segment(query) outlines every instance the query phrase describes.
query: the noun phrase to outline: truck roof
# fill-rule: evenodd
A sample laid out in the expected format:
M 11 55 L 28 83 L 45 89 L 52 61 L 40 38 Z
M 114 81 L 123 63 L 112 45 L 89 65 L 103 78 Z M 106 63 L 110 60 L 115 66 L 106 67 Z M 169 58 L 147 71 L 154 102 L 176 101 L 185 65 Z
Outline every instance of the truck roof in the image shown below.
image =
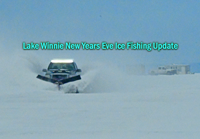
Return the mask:
M 73 63 L 75 61 L 72 59 L 54 59 L 50 61 L 53 63 Z

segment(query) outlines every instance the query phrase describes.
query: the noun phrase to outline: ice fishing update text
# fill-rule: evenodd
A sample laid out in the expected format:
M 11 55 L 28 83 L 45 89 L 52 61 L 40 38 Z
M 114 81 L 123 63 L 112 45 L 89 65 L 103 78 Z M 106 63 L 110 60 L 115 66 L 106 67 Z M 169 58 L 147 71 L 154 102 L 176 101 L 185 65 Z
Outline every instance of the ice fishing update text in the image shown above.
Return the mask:
M 68 42 L 62 43 L 58 42 L 54 43 L 47 42 L 35 43 L 31 42 L 29 43 L 23 42 L 22 45 L 23 50 L 39 50 L 37 49 L 46 50 L 81 50 L 79 49 L 86 50 L 101 50 L 99 49 L 106 50 L 146 50 L 149 52 L 153 50 L 153 49 L 158 51 L 165 50 L 177 50 L 179 47 L 180 46 L 176 43 L 170 42 L 172 43 L 163 42 L 165 43 L 154 42 L 150 43 L 136 42 L 135 43 L 130 41 L 129 42 L 123 43 L 117 43 L 119 42 L 111 43 L 106 42 L 98 43 L 86 43 L 88 42 L 74 43 Z

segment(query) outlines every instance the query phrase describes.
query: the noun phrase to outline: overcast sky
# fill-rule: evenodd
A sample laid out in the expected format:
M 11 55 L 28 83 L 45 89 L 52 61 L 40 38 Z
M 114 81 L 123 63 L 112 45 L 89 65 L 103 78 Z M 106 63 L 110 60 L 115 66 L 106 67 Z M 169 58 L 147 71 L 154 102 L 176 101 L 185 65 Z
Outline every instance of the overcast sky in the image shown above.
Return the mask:
M 93 0 L 87 1 L 75 0 L 71 1 L 65 0 L 50 0 L 46 1 L 38 0 L 0 0 L 0 46 L 2 51 L 17 52 L 21 54 L 31 53 L 27 51 L 22 50 L 22 42 L 33 42 L 37 43 L 45 41 L 55 42 L 59 41 L 63 43 L 67 41 L 78 43 L 85 41 L 89 43 L 101 43 L 103 40 L 111 43 L 118 42 L 125 43 L 128 41 L 140 41 L 148 43 L 151 42 L 174 42 L 179 44 L 179 49 L 175 51 L 156 51 L 148 52 L 145 50 L 126 50 L 120 51 L 114 50 L 108 51 L 96 50 L 82 51 L 84 50 L 72 51 L 63 50 L 61 51 L 45 51 L 39 50 L 30 52 L 39 55 L 37 57 L 49 57 L 47 56 L 57 57 L 65 55 L 69 55 L 76 59 L 76 55 L 79 58 L 94 59 L 100 59 L 103 61 L 122 62 L 152 64 L 189 63 L 200 62 L 199 56 L 200 52 L 200 1 L 196 0 L 189 1 L 187 0 L 166 0 L 168 1 L 156 0 L 149 1 L 141 0 Z

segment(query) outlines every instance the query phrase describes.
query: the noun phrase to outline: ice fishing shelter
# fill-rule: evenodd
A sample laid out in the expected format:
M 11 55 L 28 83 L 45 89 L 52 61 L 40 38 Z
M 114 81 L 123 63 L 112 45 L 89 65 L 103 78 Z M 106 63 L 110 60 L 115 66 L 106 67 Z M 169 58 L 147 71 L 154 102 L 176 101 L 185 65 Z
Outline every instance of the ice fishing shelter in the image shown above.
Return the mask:
M 174 64 L 165 66 L 167 69 L 175 69 L 177 72 L 177 74 L 189 74 L 190 72 L 190 65 L 179 65 Z

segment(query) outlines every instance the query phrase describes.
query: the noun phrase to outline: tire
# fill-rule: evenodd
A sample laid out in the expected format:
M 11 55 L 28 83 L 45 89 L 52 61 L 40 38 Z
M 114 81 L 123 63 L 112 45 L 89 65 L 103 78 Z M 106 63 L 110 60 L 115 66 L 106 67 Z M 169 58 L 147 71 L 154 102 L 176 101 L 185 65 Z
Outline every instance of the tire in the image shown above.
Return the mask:
M 79 93 L 77 86 L 76 88 L 76 93 Z

